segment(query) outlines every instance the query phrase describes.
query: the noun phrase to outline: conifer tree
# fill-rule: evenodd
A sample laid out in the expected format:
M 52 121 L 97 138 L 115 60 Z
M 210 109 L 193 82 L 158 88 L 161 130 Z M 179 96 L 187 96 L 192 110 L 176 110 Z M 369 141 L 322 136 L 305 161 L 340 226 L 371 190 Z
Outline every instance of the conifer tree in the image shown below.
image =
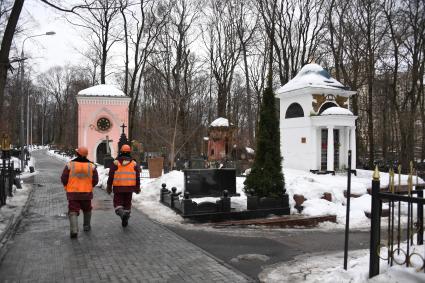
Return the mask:
M 260 197 L 282 197 L 285 192 L 284 185 L 284 176 L 283 176 L 281 163 L 282 159 L 280 149 L 280 141 L 279 122 L 276 113 L 275 98 L 272 88 L 269 86 L 264 90 L 262 103 L 260 111 L 260 116 L 257 139 L 256 156 L 250 173 L 247 177 L 244 183 L 244 189 L 247 194 Z

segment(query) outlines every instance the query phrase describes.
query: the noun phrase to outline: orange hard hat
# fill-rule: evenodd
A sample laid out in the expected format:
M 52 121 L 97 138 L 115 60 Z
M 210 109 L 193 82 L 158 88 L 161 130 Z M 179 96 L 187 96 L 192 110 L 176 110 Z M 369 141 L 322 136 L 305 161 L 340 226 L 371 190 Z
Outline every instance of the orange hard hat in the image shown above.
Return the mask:
M 88 149 L 87 148 L 82 146 L 82 147 L 77 148 L 76 151 L 80 156 L 87 157 L 88 153 Z
M 131 152 L 131 149 L 129 145 L 125 144 L 123 146 L 122 144 L 121 151 L 122 152 Z

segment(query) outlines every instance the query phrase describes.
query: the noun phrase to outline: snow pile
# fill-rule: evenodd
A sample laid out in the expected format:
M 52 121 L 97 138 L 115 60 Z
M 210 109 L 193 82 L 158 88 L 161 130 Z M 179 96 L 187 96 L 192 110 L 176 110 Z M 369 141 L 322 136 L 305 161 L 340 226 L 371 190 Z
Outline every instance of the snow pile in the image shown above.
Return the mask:
M 337 226 L 345 225 L 346 203 L 344 192 L 347 188 L 347 178 L 346 174 L 326 175 L 318 175 L 300 170 L 284 168 L 284 172 L 286 188 L 289 198 L 292 213 L 297 213 L 293 197 L 295 194 L 304 196 L 307 200 L 302 204 L 304 208 L 301 214 L 312 216 L 337 215 Z M 351 180 L 351 193 L 357 195 L 361 196 L 357 198 L 351 198 L 350 221 L 350 226 L 354 228 L 365 228 L 370 226 L 370 220 L 365 216 L 365 212 L 370 212 L 371 198 L 367 191 L 371 186 L 373 171 L 357 169 L 357 176 L 352 175 Z M 380 173 L 381 187 L 386 187 L 389 183 L 389 173 Z M 323 193 L 331 193 L 332 197 L 332 202 L 322 199 Z M 407 184 L 408 175 L 401 175 L 401 185 Z M 423 180 L 419 178 L 417 180 L 419 184 L 424 184 Z M 402 206 L 402 211 L 403 215 L 408 212 Z M 398 175 L 395 180 L 398 182 Z M 386 203 L 382 208 L 386 208 Z M 417 181 L 415 177 L 414 183 Z
M 28 185 L 23 184 L 22 189 L 17 189 L 13 185 L 13 198 L 8 197 L 6 201 L 6 205 L 0 207 L 0 238 L 7 227 L 9 222 L 12 217 L 16 219 L 21 212 L 28 198 L 29 194 L 32 188 Z M 1 242 L 0 245 L 1 247 Z
M 408 267 L 395 265 L 391 267 L 388 265 L 386 260 L 380 260 L 380 274 L 369 280 L 369 250 L 358 250 L 356 251 L 349 251 L 348 256 L 348 266 L 347 270 L 343 270 L 343 253 L 331 253 L 311 255 L 304 255 L 297 257 L 292 261 L 265 269 L 259 276 L 260 281 L 270 283 L 277 282 L 281 283 L 290 282 L 304 282 L 311 283 L 315 282 L 328 283 L 338 282 L 345 283 L 380 282 L 384 283 L 391 282 L 399 282 L 408 283 L 425 282 L 425 274 L 421 271 L 417 271 L 418 267 L 422 266 L 423 262 L 416 256 L 411 257 L 411 262 L 413 267 Z M 424 245 L 419 246 L 413 246 L 412 250 L 422 255 L 424 254 Z M 387 251 L 383 248 L 380 252 L 386 256 Z M 401 252 L 399 261 L 402 262 L 404 259 Z M 401 247 L 405 250 L 407 248 Z
M 342 84 L 330 76 L 328 72 L 319 65 L 314 63 L 312 64 L 308 64 L 303 67 L 295 77 L 277 91 L 277 93 L 287 92 L 306 87 L 337 88 L 339 89 L 344 87 Z
M 30 152 L 40 150 L 49 149 L 49 146 L 47 145 L 29 145 L 28 149 L 29 151 Z
M 210 124 L 210 127 L 229 127 L 229 123 L 228 119 L 221 117 L 219 117 Z
M 67 162 L 71 161 L 71 160 L 76 157 L 74 156 L 70 156 L 63 154 L 56 153 L 54 150 L 48 150 L 47 153 L 49 155 L 56 158 L 64 161 Z
M 341 228 L 345 224 L 346 202 L 344 195 L 344 191 L 347 185 L 347 179 L 346 175 L 316 175 L 305 171 L 290 169 L 284 169 L 286 187 L 290 202 L 291 209 L 291 213 L 295 214 L 299 212 L 294 208 L 295 202 L 293 199 L 294 194 L 303 195 L 307 200 L 303 203 L 304 209 L 301 214 L 310 216 L 337 215 L 337 224 L 326 224 L 331 228 Z M 175 186 L 178 192 L 182 192 L 184 187 L 184 173 L 180 171 L 173 171 L 155 179 L 141 178 L 141 193 L 138 195 L 134 195 L 135 206 L 139 208 L 152 218 L 165 223 L 179 223 L 184 220 L 168 208 L 159 203 L 161 184 L 166 183 L 168 190 Z M 370 224 L 370 220 L 365 216 L 365 212 L 370 212 L 371 198 L 367 191 L 370 186 L 373 172 L 364 170 L 358 170 L 358 176 L 352 176 L 352 194 L 362 195 L 357 198 L 351 198 L 350 227 L 355 228 L 367 228 Z M 237 177 L 236 182 L 236 189 L 240 196 L 231 198 L 231 206 L 237 211 L 246 210 L 246 196 L 243 190 L 245 177 Z M 100 176 L 99 186 L 106 189 L 107 171 L 97 168 Z M 215 202 L 218 198 L 212 197 L 207 197 L 203 198 L 195 198 L 192 200 L 198 203 L 205 201 Z M 381 173 L 381 183 L 383 187 L 388 184 L 388 173 Z M 332 193 L 332 202 L 322 199 L 324 193 Z M 402 175 L 402 184 L 407 184 L 407 175 Z M 407 208 L 402 205 L 402 215 L 407 214 Z M 420 178 L 419 182 L 424 182 Z M 384 204 L 385 209 L 388 204 Z
M 33 157 L 30 157 L 30 161 L 29 159 L 27 165 L 25 165 L 24 170 L 19 176 L 21 178 L 26 178 L 34 175 L 38 172 L 33 171 L 35 172 L 31 173 L 30 171 L 30 167 L 36 168 L 35 167 L 35 161 Z M 19 169 L 20 171 L 21 165 L 21 161 L 19 158 L 15 157 L 12 156 L 10 159 L 13 164 L 14 168 L 15 169 Z M 4 159 L 0 159 L 0 163 L 2 163 Z
M 248 154 L 253 154 L 251 155 L 255 154 L 255 150 L 249 147 L 246 147 L 246 150 Z
M 80 91 L 77 95 L 86 96 L 125 96 L 125 93 L 114 86 L 105 84 L 100 84 Z
M 286 188 L 288 194 L 292 214 L 297 214 L 293 197 L 295 194 L 304 196 L 306 201 L 302 204 L 304 208 L 301 214 L 309 216 L 337 215 L 337 224 L 322 224 L 321 227 L 326 229 L 343 228 L 345 224 L 346 200 L 344 193 L 347 187 L 347 174 L 325 175 L 317 175 L 305 171 L 285 168 L 284 172 Z M 172 171 L 158 178 L 153 179 L 141 178 L 141 194 L 134 194 L 134 205 L 143 211 L 151 218 L 163 223 L 176 224 L 184 222 L 183 218 L 170 209 L 159 203 L 161 184 L 166 183 L 168 190 L 175 186 L 178 192 L 182 192 L 184 188 L 184 173 L 180 171 Z M 350 227 L 355 229 L 370 227 L 370 220 L 365 216 L 365 212 L 370 212 L 371 197 L 366 190 L 371 187 L 371 183 L 373 171 L 363 170 L 357 170 L 357 176 L 352 176 L 351 194 L 361 195 L 357 198 L 351 198 Z M 243 190 L 245 177 L 236 177 L 236 191 L 240 196 L 231 197 L 231 207 L 237 211 L 246 210 L 246 196 Z M 98 187 L 106 189 L 109 170 L 102 166 L 98 166 L 99 180 Z M 381 173 L 381 187 L 389 186 L 389 173 Z M 215 202 L 218 198 L 211 197 L 192 199 L 198 203 L 205 201 Z M 67 162 L 70 158 L 50 152 L 48 153 Z M 322 199 L 324 193 L 330 193 L 332 197 L 332 202 Z M 402 203 L 401 210 L 402 216 L 407 215 L 407 206 Z M 407 184 L 408 175 L 401 175 L 401 184 Z M 422 179 L 418 178 L 418 183 L 424 183 Z M 386 208 L 388 204 L 384 204 L 383 208 Z
M 328 115 L 351 115 L 352 117 L 353 113 L 351 111 L 345 108 L 339 107 L 331 107 L 323 111 L 321 115 L 323 116 Z

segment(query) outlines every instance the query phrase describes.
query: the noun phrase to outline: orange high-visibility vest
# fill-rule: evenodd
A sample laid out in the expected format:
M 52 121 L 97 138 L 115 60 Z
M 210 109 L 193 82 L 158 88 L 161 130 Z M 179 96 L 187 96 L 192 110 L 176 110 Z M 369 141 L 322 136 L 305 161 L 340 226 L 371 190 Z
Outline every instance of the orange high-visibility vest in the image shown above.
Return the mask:
M 67 165 L 69 171 L 70 169 L 68 182 L 66 186 L 66 191 L 69 192 L 93 192 L 92 181 L 94 166 L 92 163 L 88 162 L 87 163 L 71 161 Z
M 116 160 L 115 164 L 118 168 L 114 173 L 113 186 L 127 187 L 125 186 L 131 187 L 136 186 L 136 171 L 134 167 L 137 164 L 133 161 L 129 162 L 128 164 L 124 165 L 117 161 Z

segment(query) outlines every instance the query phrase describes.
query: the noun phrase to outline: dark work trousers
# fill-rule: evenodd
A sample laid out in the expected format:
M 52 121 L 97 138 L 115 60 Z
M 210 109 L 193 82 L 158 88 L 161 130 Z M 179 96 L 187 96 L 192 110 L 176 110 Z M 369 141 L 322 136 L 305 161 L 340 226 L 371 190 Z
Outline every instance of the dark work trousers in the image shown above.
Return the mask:
M 79 214 L 80 209 L 84 212 L 90 212 L 92 209 L 91 201 L 90 199 L 88 200 L 68 200 L 68 204 L 69 212 L 76 212 Z
M 132 194 L 134 193 L 130 192 L 117 192 L 119 193 L 114 193 L 113 204 L 115 209 L 117 209 L 121 207 L 125 210 L 131 210 Z

